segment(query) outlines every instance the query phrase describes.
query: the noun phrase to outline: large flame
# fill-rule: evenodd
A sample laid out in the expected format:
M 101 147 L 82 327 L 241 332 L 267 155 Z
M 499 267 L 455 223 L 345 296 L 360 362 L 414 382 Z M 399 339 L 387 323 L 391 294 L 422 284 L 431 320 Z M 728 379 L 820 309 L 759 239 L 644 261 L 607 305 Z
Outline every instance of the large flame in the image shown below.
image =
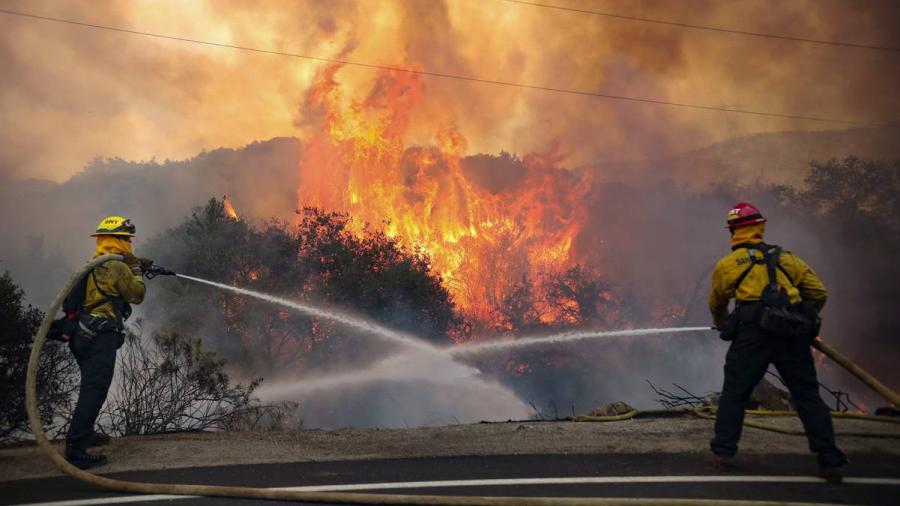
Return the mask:
M 524 179 L 508 185 L 508 189 L 490 191 L 468 177 L 465 169 L 466 139 L 451 125 L 436 125 L 430 146 L 407 146 L 410 115 L 425 91 L 417 75 L 399 72 L 383 72 L 363 99 L 347 95 L 335 76 L 340 66 L 329 67 L 307 96 L 306 107 L 318 114 L 323 124 L 303 145 L 300 167 L 299 207 L 314 206 L 349 212 L 358 231 L 367 223 L 385 227 L 386 233 L 410 248 L 418 247 L 430 255 L 435 270 L 441 274 L 459 307 L 472 316 L 490 321 L 512 285 L 526 276 L 535 280 L 541 272 L 566 268 L 571 261 L 573 243 L 583 222 L 583 198 L 590 187 L 587 178 L 557 167 L 561 158 L 555 145 L 548 153 L 527 155 L 519 162 L 524 168 Z
M 223 204 L 225 213 L 233 220 L 238 220 L 239 217 L 227 195 L 223 196 Z

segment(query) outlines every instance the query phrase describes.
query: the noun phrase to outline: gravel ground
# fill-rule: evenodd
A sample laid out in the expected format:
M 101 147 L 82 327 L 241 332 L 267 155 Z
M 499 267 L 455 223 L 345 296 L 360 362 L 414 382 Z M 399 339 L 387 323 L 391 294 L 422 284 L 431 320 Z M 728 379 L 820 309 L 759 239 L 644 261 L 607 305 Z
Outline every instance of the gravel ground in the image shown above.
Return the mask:
M 306 430 L 295 432 L 192 433 L 114 438 L 109 447 L 94 449 L 109 456 L 110 464 L 96 470 L 100 473 L 205 466 L 289 462 L 451 456 L 545 454 L 613 453 L 618 454 L 706 452 L 712 432 L 712 421 L 690 417 L 633 419 L 624 421 L 599 423 L 557 422 L 509 422 L 402 429 L 360 429 Z M 900 461 L 900 424 L 835 419 L 839 445 L 849 456 L 878 454 L 894 456 Z M 0 448 L 0 481 L 53 476 L 60 473 L 35 445 Z M 746 427 L 740 452 L 761 454 L 807 454 L 806 438 Z M 765 418 L 765 422 L 787 427 L 802 428 L 796 418 Z M 848 436 L 843 433 L 890 434 L 892 438 Z

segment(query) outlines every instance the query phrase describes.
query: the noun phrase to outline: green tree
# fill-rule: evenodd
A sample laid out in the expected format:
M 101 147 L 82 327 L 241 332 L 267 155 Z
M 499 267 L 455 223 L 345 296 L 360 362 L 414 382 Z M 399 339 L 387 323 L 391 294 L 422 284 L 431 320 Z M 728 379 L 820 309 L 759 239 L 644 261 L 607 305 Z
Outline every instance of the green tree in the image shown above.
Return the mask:
M 900 381 L 900 373 L 895 366 L 900 357 L 894 335 L 900 323 L 900 316 L 895 309 L 900 303 L 900 264 L 896 259 L 900 244 L 900 160 L 884 161 L 848 157 L 822 163 L 814 162 L 802 188 L 774 187 L 774 193 L 780 197 L 782 209 L 796 222 L 815 235 L 822 247 L 812 251 L 807 259 L 829 286 L 830 296 L 824 311 L 826 337 L 838 338 L 842 351 L 852 355 L 864 356 L 867 367 L 887 383 Z
M 845 226 L 861 227 L 871 231 L 878 230 L 900 232 L 900 197 L 900 160 L 888 161 L 865 160 L 855 157 L 848 157 L 841 160 L 833 159 L 825 163 L 812 162 L 810 171 L 805 180 L 805 187 L 799 190 L 785 187 L 777 187 L 776 191 L 780 192 L 786 205 L 807 210 L 814 210 L 816 214 Z
M 348 215 L 307 208 L 300 211 L 296 227 L 273 221 L 255 225 L 227 216 L 222 202 L 214 199 L 179 226 L 152 240 L 144 250 L 148 256 L 176 271 L 302 301 L 310 301 L 349 310 L 442 343 L 463 325 L 439 276 L 432 271 L 428 257 L 420 251 L 403 249 L 394 239 L 365 227 L 361 233 L 352 232 Z M 366 358 L 378 343 L 360 344 L 360 338 L 334 326 L 331 322 L 308 318 L 298 313 L 240 295 L 193 285 L 168 283 L 156 291 L 147 317 L 164 328 L 188 335 L 205 335 L 229 361 L 243 367 L 246 373 L 272 375 L 338 360 L 346 362 Z

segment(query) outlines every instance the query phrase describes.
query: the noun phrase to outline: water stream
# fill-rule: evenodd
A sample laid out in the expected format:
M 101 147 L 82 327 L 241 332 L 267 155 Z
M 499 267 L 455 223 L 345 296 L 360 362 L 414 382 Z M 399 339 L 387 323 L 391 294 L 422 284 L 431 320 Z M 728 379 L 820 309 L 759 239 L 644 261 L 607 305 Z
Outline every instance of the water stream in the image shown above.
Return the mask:
M 347 313 L 310 304 L 290 300 L 259 292 L 181 274 L 177 274 L 177 277 L 216 287 L 293 309 L 308 316 L 325 319 L 358 331 L 378 336 L 386 340 L 411 348 L 438 353 L 442 353 L 441 349 L 434 346 L 419 338 L 381 325 L 371 320 L 351 315 Z
M 470 355 L 543 344 L 556 344 L 580 340 L 632 336 L 640 336 L 709 331 L 711 327 L 687 327 L 655 328 L 602 331 L 579 330 L 547 335 L 535 335 L 512 338 L 500 336 L 494 338 L 456 346 L 437 347 L 416 336 L 395 330 L 371 320 L 342 311 L 288 299 L 190 276 L 178 274 L 180 278 L 219 288 L 292 309 L 311 317 L 325 319 L 354 330 L 400 345 L 403 349 L 396 353 L 372 362 L 369 366 L 346 371 L 333 371 L 318 377 L 304 377 L 265 383 L 257 393 L 264 399 L 277 400 L 305 398 L 318 392 L 340 390 L 352 385 L 372 385 L 381 382 L 413 382 L 430 393 L 419 399 L 418 404 L 432 402 L 436 398 L 462 393 L 452 407 L 440 406 L 436 409 L 458 409 L 477 398 L 488 406 L 469 407 L 475 420 L 484 415 L 477 414 L 489 409 L 491 405 L 504 406 L 501 410 L 506 417 L 527 416 L 528 412 L 525 404 L 515 398 L 511 391 L 495 382 L 484 379 L 479 369 L 463 363 L 458 359 Z M 482 394 L 473 396 L 476 391 Z
M 528 336 L 511 339 L 497 338 L 454 347 L 446 349 L 453 356 L 480 353 L 497 350 L 543 344 L 561 343 L 580 340 L 628 336 L 641 336 L 691 332 L 710 331 L 711 327 L 680 327 L 633 329 L 609 331 L 570 331 L 556 334 L 537 336 Z

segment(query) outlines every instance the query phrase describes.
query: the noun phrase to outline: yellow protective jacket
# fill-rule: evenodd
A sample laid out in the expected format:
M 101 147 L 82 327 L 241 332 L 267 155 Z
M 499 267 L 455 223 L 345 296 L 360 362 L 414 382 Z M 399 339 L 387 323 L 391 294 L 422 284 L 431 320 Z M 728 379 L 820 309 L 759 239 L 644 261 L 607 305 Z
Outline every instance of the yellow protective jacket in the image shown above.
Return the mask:
M 138 304 L 142 302 L 145 295 L 145 287 L 139 267 L 131 268 L 122 261 L 110 260 L 95 268 L 88 277 L 84 307 L 90 307 L 98 303 L 105 297 L 122 300 L 131 304 Z M 97 245 L 94 257 L 109 254 L 132 255 L 132 246 L 130 240 L 112 235 L 97 235 Z M 112 301 L 94 307 L 90 312 L 91 316 L 106 318 L 118 321 L 120 315 L 117 315 Z
M 131 304 L 138 304 L 143 301 L 145 294 L 145 286 L 140 271 L 134 273 L 123 261 L 110 260 L 94 269 L 92 275 L 88 276 L 84 307 L 89 307 L 107 297 L 120 298 Z M 91 310 L 91 316 L 117 320 L 118 318 L 112 302 L 107 302 Z
M 728 303 L 733 298 L 739 302 L 756 301 L 760 299 L 764 288 L 768 283 L 768 272 L 765 264 L 754 264 L 750 259 L 750 254 L 758 259 L 762 258 L 762 252 L 741 246 L 743 244 L 761 244 L 764 230 L 764 223 L 752 226 L 737 228 L 732 239 L 733 252 L 719 260 L 715 267 L 712 278 L 712 285 L 709 297 L 709 307 L 715 325 L 720 328 L 724 326 L 728 317 Z M 827 289 L 810 267 L 795 254 L 782 250 L 776 275 L 778 285 L 786 290 L 791 303 L 811 300 L 820 310 L 827 300 Z M 738 287 L 737 282 L 747 269 L 751 269 Z

